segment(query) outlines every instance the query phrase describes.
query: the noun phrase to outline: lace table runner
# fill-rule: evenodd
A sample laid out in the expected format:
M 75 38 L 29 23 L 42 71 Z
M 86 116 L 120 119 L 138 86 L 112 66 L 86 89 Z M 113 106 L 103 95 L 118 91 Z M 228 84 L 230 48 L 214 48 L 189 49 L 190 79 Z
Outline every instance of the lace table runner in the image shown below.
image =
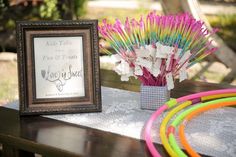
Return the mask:
M 105 87 L 102 87 L 102 103 L 103 111 L 100 113 L 89 113 L 75 114 L 53 115 L 48 115 L 44 117 L 81 125 L 97 129 L 122 135 L 127 136 L 138 139 L 143 139 L 142 135 L 143 127 L 145 123 L 149 118 L 153 112 L 148 110 L 141 110 L 139 103 L 139 93 Z M 187 125 L 186 132 L 186 136 L 188 140 L 191 145 L 197 152 L 208 155 L 212 156 L 221 157 L 236 157 L 236 108 L 226 107 L 207 112 L 194 119 Z M 152 130 L 152 135 L 155 142 L 160 143 L 158 132 L 160 123 L 164 115 L 157 120 L 154 125 L 155 126 Z M 18 109 L 18 101 L 8 105 L 9 108 L 13 108 Z

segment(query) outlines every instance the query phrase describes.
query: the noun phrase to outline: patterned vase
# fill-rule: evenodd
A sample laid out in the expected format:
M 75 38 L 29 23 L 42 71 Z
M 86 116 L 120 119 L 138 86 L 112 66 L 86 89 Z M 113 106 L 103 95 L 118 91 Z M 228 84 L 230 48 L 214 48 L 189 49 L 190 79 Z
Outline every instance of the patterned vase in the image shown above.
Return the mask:
M 166 102 L 170 99 L 170 92 L 167 88 L 167 86 L 149 86 L 141 85 L 140 92 L 140 101 L 141 109 L 154 110 L 155 110 L 160 107 Z

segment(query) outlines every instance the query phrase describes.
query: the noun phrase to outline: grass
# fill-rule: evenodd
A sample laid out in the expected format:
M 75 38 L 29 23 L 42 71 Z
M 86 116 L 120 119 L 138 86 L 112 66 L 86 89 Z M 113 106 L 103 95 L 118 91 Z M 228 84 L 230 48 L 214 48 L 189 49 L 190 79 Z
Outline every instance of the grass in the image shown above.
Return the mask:
M 0 84 L 0 105 L 3 104 L 7 103 L 14 100 L 18 98 L 18 94 L 17 73 L 16 62 L 14 61 L 10 62 L 0 62 L 0 71 L 1 75 Z

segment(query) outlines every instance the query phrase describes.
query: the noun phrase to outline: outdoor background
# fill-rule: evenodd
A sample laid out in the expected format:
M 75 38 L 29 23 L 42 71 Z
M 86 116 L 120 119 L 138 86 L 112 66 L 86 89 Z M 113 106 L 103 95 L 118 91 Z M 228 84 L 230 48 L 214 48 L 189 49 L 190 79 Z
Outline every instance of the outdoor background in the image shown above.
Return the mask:
M 104 18 L 111 20 L 118 18 L 123 20 L 127 17 L 139 17 L 140 15 L 144 15 L 151 10 L 156 10 L 159 14 L 163 14 L 163 10 L 160 1 L 156 0 L 78 0 L 0 0 L 0 106 L 18 98 L 17 67 L 15 32 L 15 20 L 64 20 L 93 19 L 97 19 L 100 21 Z M 200 0 L 200 5 L 198 9 L 201 9 L 212 27 L 216 27 L 221 30 L 217 33 L 234 53 L 235 55 L 236 49 L 236 0 Z M 234 72 L 235 70 L 233 66 L 229 67 L 227 66 L 227 62 L 222 62 L 217 56 L 213 56 L 197 64 L 190 69 L 189 70 L 189 78 L 193 80 L 216 83 L 222 83 L 236 85 L 236 77 Z M 115 82 L 113 87 L 120 86 L 119 77 L 110 71 L 113 67 L 113 62 L 108 56 L 101 52 L 101 57 L 100 57 L 102 72 L 102 80 L 113 79 Z M 228 52 L 224 52 L 224 54 L 227 58 Z

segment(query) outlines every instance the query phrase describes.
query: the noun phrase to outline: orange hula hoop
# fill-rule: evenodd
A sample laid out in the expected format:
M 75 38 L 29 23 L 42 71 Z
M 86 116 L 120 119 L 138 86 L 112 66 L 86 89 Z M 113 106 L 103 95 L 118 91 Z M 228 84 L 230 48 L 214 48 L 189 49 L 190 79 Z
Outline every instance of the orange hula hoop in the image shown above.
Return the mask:
M 228 106 L 232 106 L 236 105 L 236 101 L 231 101 L 233 102 L 223 102 L 212 105 L 206 106 L 198 109 L 190 113 L 181 124 L 179 127 L 179 133 L 180 141 L 184 148 L 191 157 L 200 157 L 200 155 L 196 152 L 194 150 L 190 145 L 186 139 L 185 134 L 185 129 L 186 123 L 196 116 L 202 113 L 203 112 L 214 109 L 223 107 Z

